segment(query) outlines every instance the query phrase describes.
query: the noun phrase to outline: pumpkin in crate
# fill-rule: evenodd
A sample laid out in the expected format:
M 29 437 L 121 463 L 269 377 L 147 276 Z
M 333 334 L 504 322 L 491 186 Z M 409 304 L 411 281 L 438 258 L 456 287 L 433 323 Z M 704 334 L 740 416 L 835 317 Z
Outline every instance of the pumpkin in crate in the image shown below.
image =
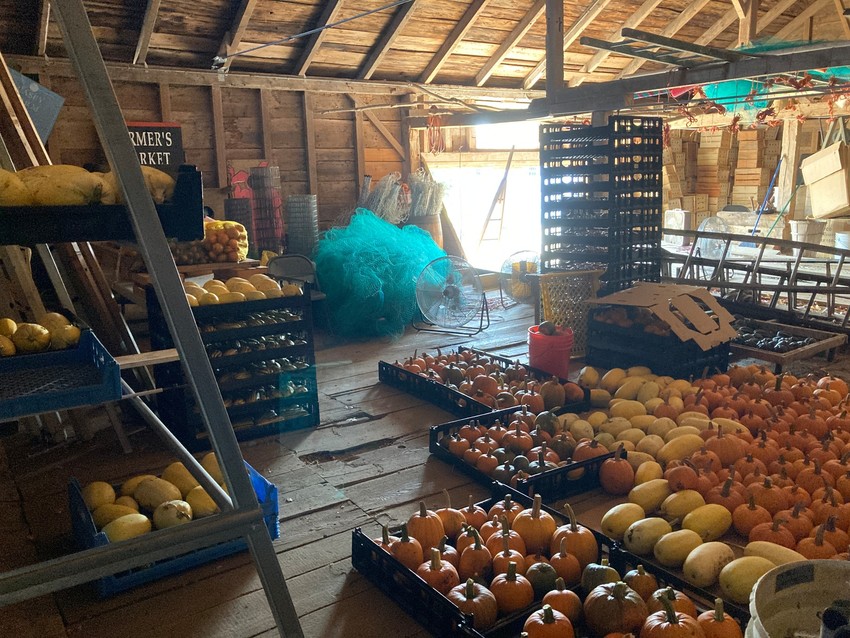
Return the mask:
M 539 560 L 527 566 L 525 576 L 532 585 L 536 598 L 540 600 L 546 593 L 554 588 L 558 575 L 553 566 L 545 560 Z
M 550 563 L 555 570 L 559 577 L 563 579 L 565 583 L 571 586 L 577 585 L 581 580 L 582 570 L 577 558 L 574 554 L 569 553 L 566 544 L 566 538 L 562 537 L 558 554 L 553 554 L 550 558 Z
M 511 562 L 515 563 L 517 573 L 524 575 L 526 570 L 526 563 L 524 554 L 520 554 L 517 550 L 510 548 L 510 542 L 507 536 L 501 536 L 502 546 L 502 550 L 493 554 L 492 566 L 493 572 L 495 575 L 506 573 Z
M 549 513 L 542 510 L 542 496 L 535 494 L 532 508 L 524 510 L 515 517 L 512 528 L 522 537 L 529 553 L 540 553 L 549 548 L 552 537 L 556 529 L 556 524 L 554 519 Z
M 578 523 L 572 506 L 567 503 L 564 507 L 568 515 L 569 522 L 556 528 L 549 543 L 550 554 L 554 554 L 560 550 L 562 538 L 566 539 L 566 548 L 568 552 L 576 556 L 582 569 L 590 563 L 596 561 L 599 553 L 598 544 L 592 531 Z
M 681 591 L 675 590 L 671 587 L 659 588 L 646 602 L 650 614 L 664 610 L 663 598 L 669 601 L 674 609 L 695 619 L 698 615 L 696 607 L 693 601 Z
M 415 571 L 424 561 L 424 554 L 421 545 L 417 539 L 409 536 L 406 523 L 401 525 L 401 537 L 390 545 L 391 552 L 397 560 L 410 569 Z
M 645 602 L 638 593 L 628 587 L 625 582 L 619 581 L 615 583 L 605 583 L 595 588 L 586 596 L 583 606 L 585 623 L 593 635 L 602 636 L 614 632 L 637 632 L 643 625 L 648 615 L 648 610 Z
M 433 511 L 426 509 L 424 502 L 419 502 L 419 511 L 411 516 L 408 520 L 407 525 L 408 534 L 417 539 L 422 547 L 423 551 L 427 553 L 432 548 L 437 546 L 442 538 L 446 534 L 440 517 Z
M 473 528 L 467 528 L 471 529 L 474 539 L 474 543 L 466 547 L 461 553 L 458 568 L 459 577 L 463 579 L 472 578 L 484 581 L 489 581 L 492 574 L 492 555 L 482 542 L 478 531 Z
M 427 583 L 436 590 L 445 595 L 454 587 L 460 583 L 458 574 L 454 566 L 449 562 L 442 559 L 439 549 L 432 547 L 431 552 L 430 560 L 423 563 L 417 568 L 416 573 Z
M 636 568 L 629 571 L 624 575 L 623 580 L 626 584 L 640 595 L 645 601 L 649 599 L 658 588 L 658 583 L 656 578 L 653 574 L 646 572 L 643 565 L 639 564 Z
M 451 506 L 451 499 L 448 491 L 444 489 L 443 493 L 446 505 L 442 508 L 435 510 L 435 513 L 439 518 L 443 526 L 445 535 L 451 540 L 455 540 L 462 530 L 462 526 L 467 522 L 465 517 L 461 511 L 456 509 Z
M 387 525 L 382 525 L 382 536 L 377 539 L 373 539 L 375 543 L 381 546 L 385 551 L 391 552 L 391 547 L 393 543 L 398 541 L 400 539 L 398 537 L 390 535 Z
M 460 510 L 465 518 L 468 525 L 470 525 L 476 529 L 479 529 L 488 519 L 488 515 L 485 510 L 473 502 L 473 497 L 470 493 L 468 501 L 468 506 Z
M 600 563 L 591 562 L 584 567 L 581 577 L 581 587 L 586 592 L 590 592 L 596 587 L 602 584 L 616 582 L 621 580 L 619 573 L 614 568 L 610 566 L 607 558 L 602 558 Z M 562 546 L 566 540 L 562 538 Z
M 490 590 L 496 599 L 498 608 L 501 613 L 507 615 L 531 605 L 535 597 L 532 585 L 523 575 L 517 573 L 517 564 L 511 561 L 505 573 L 497 575 L 490 584 Z
M 574 638 L 574 630 L 571 622 L 565 615 L 554 609 L 549 605 L 544 605 L 540 610 L 531 614 L 524 624 L 523 629 L 528 638 Z
M 706 638 L 744 638 L 739 624 L 735 619 L 724 612 L 723 601 L 721 598 L 716 598 L 714 609 L 704 612 L 698 616 L 697 621 L 704 633 Z
M 599 478 L 601 486 L 606 493 L 613 495 L 625 495 L 634 487 L 635 475 L 634 469 L 625 458 L 624 444 L 620 443 L 615 452 L 615 456 L 602 462 L 599 471 Z
M 503 515 L 499 524 L 499 530 L 486 539 L 485 546 L 494 554 L 503 548 L 503 539 L 507 539 L 510 548 L 515 550 L 524 556 L 529 553 L 525 542 L 516 530 L 511 529 L 507 517 Z
M 465 582 L 455 587 L 447 593 L 447 598 L 458 607 L 462 613 L 473 616 L 473 625 L 476 630 L 483 631 L 495 624 L 498 614 L 498 604 L 491 591 L 470 578 Z
M 514 502 L 510 494 L 506 494 L 503 500 L 497 502 L 488 510 L 487 515 L 491 518 L 496 515 L 500 520 L 503 515 L 507 518 L 508 523 L 512 524 L 514 519 L 524 508 L 521 504 Z
M 705 634 L 696 619 L 683 613 L 676 611 L 668 599 L 662 597 L 663 610 L 652 614 L 647 618 L 640 631 L 639 638 L 705 638 Z
M 563 579 L 559 577 L 556 581 L 555 588 L 545 594 L 542 600 L 543 605 L 548 604 L 554 609 L 560 612 L 569 618 L 571 622 L 575 623 L 580 620 L 582 613 L 582 602 L 579 596 L 573 591 L 567 588 Z

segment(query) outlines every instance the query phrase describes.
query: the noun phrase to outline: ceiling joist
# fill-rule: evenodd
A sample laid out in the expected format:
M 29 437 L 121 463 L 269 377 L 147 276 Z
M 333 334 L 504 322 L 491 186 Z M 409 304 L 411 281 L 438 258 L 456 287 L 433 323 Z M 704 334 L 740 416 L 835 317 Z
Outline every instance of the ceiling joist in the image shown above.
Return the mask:
M 834 0 L 834 4 L 838 21 L 841 26 L 843 34 L 846 39 L 850 40 L 850 22 L 844 14 L 845 8 L 842 0 Z
M 612 0 L 594 0 L 564 34 L 563 41 L 563 50 L 566 51 L 581 35 L 587 27 L 607 6 Z M 546 68 L 546 55 L 542 59 L 523 80 L 523 88 L 527 90 L 532 88 L 539 80 L 543 75 Z
M 759 0 L 740 0 L 740 2 L 734 2 L 736 10 L 740 4 L 743 9 L 743 14 L 739 15 L 739 23 L 738 46 L 745 46 L 750 45 L 757 35 Z
M 258 0 L 241 0 L 239 5 L 236 11 L 231 25 L 223 37 L 219 50 L 219 56 L 224 58 L 224 70 L 228 70 L 232 61 L 231 54 L 235 53 L 238 49 L 244 36 L 245 31 L 250 21 L 252 15 L 257 4 Z
M 37 55 L 42 56 L 46 55 L 46 50 L 48 34 L 48 29 L 50 13 L 50 0 L 41 0 L 38 23 L 37 46 Z
M 329 29 L 322 29 L 309 36 L 309 38 L 293 72 L 295 75 L 304 76 L 318 51 Z M 315 28 L 319 29 L 335 22 L 343 0 L 329 0 L 325 5 L 318 22 Z
M 798 15 L 774 35 L 772 39 L 779 40 L 784 40 L 788 39 L 800 28 L 818 13 L 827 7 L 834 0 L 816 0 L 807 7 Z
M 400 34 L 412 15 L 412 11 L 418 0 L 413 0 L 400 6 L 375 45 L 358 73 L 358 79 L 369 80 L 383 59 L 390 49 L 394 41 Z
M 477 86 L 482 86 L 489 78 L 510 52 L 528 32 L 544 13 L 546 8 L 546 0 L 537 0 L 531 8 L 494 53 L 475 77 L 475 82 Z
M 136 48 L 133 59 L 133 64 L 145 64 L 146 58 L 158 15 L 161 0 L 148 0 L 147 5 Z
M 474 0 L 438 51 L 429 63 L 421 75 L 419 81 L 424 84 L 431 83 L 438 73 L 440 69 L 469 30 L 475 20 L 488 4 L 490 0 Z

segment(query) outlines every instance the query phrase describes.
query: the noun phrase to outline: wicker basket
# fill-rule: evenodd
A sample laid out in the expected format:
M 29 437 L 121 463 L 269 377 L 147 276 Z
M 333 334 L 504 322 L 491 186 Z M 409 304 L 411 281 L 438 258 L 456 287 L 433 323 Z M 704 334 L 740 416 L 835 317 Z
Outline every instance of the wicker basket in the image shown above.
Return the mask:
M 583 357 L 587 348 L 587 323 L 589 310 L 588 299 L 595 297 L 600 285 L 599 279 L 605 270 L 551 272 L 540 276 L 542 319 L 571 328 L 574 336 L 571 358 Z

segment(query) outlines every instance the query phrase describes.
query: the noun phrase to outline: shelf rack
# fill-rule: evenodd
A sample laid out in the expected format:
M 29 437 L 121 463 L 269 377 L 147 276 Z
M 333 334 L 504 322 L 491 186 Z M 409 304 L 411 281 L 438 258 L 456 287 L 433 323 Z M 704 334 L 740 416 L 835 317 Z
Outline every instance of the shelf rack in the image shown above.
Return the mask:
M 300 624 L 269 534 L 263 522 L 263 514 L 250 481 L 224 403 L 188 303 L 153 201 L 150 197 L 115 94 L 89 22 L 82 0 L 54 0 L 53 5 L 67 51 L 86 95 L 100 140 L 126 200 L 139 249 L 150 269 L 153 284 L 185 370 L 186 377 L 201 408 L 201 414 L 229 491 L 225 493 L 139 396 L 129 399 L 221 508 L 221 514 L 111 545 L 90 549 L 0 574 L 0 605 L 10 604 L 90 581 L 117 572 L 239 537 L 246 540 L 280 634 L 288 638 L 304 637 Z M 33 163 L 50 163 L 42 144 L 30 142 L 34 152 L 30 157 Z M 125 393 L 132 389 L 123 381 Z

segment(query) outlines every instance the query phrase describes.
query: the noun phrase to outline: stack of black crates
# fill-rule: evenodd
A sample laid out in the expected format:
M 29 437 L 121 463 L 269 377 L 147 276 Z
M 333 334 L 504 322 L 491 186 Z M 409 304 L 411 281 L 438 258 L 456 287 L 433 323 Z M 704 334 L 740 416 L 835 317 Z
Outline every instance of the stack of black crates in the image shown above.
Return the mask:
M 540 129 L 542 227 L 541 272 L 602 270 L 600 296 L 630 287 L 638 281 L 658 282 L 661 274 L 662 172 L 663 121 L 659 118 L 611 116 L 605 126 L 595 126 L 573 123 L 544 124 Z
M 241 302 L 192 307 L 193 313 L 237 437 L 241 440 L 315 426 L 319 424 L 319 413 L 310 294 L 306 288 L 301 295 Z M 156 385 L 164 390 L 157 396 L 157 409 L 162 420 L 187 448 L 193 450 L 207 449 L 210 445 L 197 404 L 187 386 L 181 363 L 177 362 L 154 366 Z M 152 347 L 157 350 L 174 346 L 154 290 L 150 286 L 147 291 L 147 305 Z

